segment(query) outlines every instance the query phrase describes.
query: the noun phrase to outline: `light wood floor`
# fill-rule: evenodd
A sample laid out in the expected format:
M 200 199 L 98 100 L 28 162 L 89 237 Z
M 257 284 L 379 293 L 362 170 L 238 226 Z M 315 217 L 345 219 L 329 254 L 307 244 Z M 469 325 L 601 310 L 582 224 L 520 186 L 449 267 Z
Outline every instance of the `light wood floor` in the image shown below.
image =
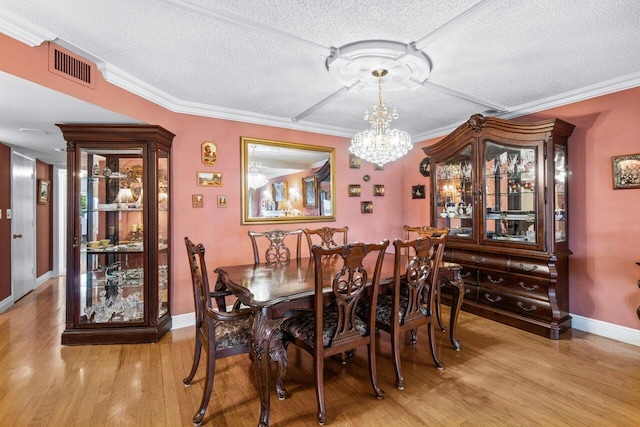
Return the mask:
M 445 366 L 443 371 L 435 370 L 425 345 L 425 331 L 420 331 L 418 347 L 404 347 L 402 357 L 406 386 L 404 392 L 395 389 L 387 335 L 383 333 L 379 342 L 378 370 L 381 386 L 387 394 L 382 400 L 375 400 L 368 381 L 365 350 L 359 350 L 354 360 L 345 367 L 329 360 L 325 372 L 328 426 L 640 426 L 640 348 L 577 331 L 570 332 L 556 342 L 462 312 L 458 326 L 463 351 L 453 352 L 445 333 L 438 333 L 438 349 Z M 202 362 L 193 385 L 185 389 L 181 379 L 188 373 L 192 358 L 193 328 L 173 330 L 157 344 L 63 347 L 59 342 L 64 326 L 64 282 L 54 278 L 0 315 L 0 426 L 188 426 L 200 400 L 204 371 Z M 259 404 L 252 367 L 246 354 L 219 361 L 213 395 L 205 419 L 205 426 L 255 426 L 257 421 Z M 316 407 L 310 356 L 290 346 L 286 401 L 272 400 L 272 426 L 317 426 L 315 419 Z

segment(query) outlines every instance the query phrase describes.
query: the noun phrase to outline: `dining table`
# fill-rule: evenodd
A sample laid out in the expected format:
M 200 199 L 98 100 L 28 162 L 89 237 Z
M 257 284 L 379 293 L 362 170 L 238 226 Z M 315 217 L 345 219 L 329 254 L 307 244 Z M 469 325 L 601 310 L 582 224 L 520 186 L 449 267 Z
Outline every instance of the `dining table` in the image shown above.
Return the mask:
M 269 347 L 272 335 L 285 319 L 294 315 L 297 310 L 312 310 L 315 290 L 314 262 L 311 258 L 299 258 L 288 263 L 270 267 L 265 263 L 223 266 L 217 267 L 214 271 L 217 276 L 215 291 L 231 291 L 241 303 L 251 308 L 254 316 L 252 330 L 252 345 L 253 357 L 260 397 L 260 414 L 258 426 L 268 426 L 270 415 L 270 380 Z M 455 349 L 460 349 L 460 343 L 455 337 L 455 327 L 464 292 L 464 286 L 460 273 L 461 265 L 444 262 L 440 265 L 438 278 L 443 286 L 449 286 L 453 289 L 449 333 L 451 342 Z M 394 261 L 394 254 L 385 254 L 380 277 L 380 293 L 389 292 L 393 283 Z M 324 273 L 322 277 L 331 278 L 342 268 L 342 262 L 323 262 Z M 369 271 L 375 263 L 375 257 L 366 257 L 362 265 Z M 330 302 L 331 283 L 325 285 L 325 294 Z M 275 356 L 286 358 L 286 353 Z

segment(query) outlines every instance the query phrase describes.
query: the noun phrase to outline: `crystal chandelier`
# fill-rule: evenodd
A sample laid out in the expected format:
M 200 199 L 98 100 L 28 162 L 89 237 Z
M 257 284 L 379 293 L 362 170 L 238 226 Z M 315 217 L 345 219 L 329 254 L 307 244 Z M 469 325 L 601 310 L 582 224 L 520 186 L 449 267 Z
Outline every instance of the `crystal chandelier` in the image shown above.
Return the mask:
M 251 189 L 257 189 L 267 184 L 268 180 L 266 176 L 258 171 L 262 168 L 261 162 L 255 161 L 255 146 L 252 146 L 252 159 L 250 159 L 248 166 L 248 173 L 247 177 L 248 183 L 248 187 Z
M 412 147 L 411 137 L 407 132 L 396 129 L 390 129 L 389 126 L 390 121 L 398 118 L 397 110 L 393 107 L 388 107 L 382 102 L 381 79 L 388 73 L 386 69 L 372 71 L 373 76 L 378 77 L 378 103 L 365 111 L 363 118 L 371 123 L 371 129 L 357 133 L 352 139 L 349 151 L 361 159 L 380 165 L 380 166 L 404 156 Z

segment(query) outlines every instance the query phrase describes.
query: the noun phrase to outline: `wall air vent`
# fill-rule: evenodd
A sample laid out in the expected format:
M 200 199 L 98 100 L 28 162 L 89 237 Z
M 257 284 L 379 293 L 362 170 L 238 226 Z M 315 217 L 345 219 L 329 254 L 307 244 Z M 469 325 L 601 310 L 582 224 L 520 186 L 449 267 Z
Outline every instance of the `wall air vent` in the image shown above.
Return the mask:
M 94 65 L 88 62 L 82 58 L 54 44 L 49 43 L 49 71 L 56 74 L 88 87 L 94 88 Z

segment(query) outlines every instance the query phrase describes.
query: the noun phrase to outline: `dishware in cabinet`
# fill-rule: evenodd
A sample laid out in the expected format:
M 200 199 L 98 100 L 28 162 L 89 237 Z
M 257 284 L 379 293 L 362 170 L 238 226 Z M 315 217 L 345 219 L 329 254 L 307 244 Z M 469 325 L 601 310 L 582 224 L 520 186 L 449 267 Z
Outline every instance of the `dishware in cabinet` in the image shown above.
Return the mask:
M 478 290 L 476 298 L 465 297 L 463 309 L 519 328 L 555 339 L 570 327 L 568 288 L 569 239 L 567 226 L 569 218 L 567 143 L 574 126 L 557 118 L 536 122 L 520 122 L 488 117 L 476 114 L 441 141 L 423 149 L 435 171 L 431 176 L 432 225 L 450 228 L 445 251 L 445 260 L 462 264 L 463 271 L 476 272 L 465 279 L 465 287 Z M 535 276 L 534 284 L 529 283 L 528 276 Z
M 156 342 L 171 326 L 170 308 L 169 240 L 170 214 L 170 150 L 173 134 L 158 126 L 136 125 L 66 125 L 59 125 L 68 144 L 68 195 L 68 238 L 66 327 L 61 339 L 63 344 Z

